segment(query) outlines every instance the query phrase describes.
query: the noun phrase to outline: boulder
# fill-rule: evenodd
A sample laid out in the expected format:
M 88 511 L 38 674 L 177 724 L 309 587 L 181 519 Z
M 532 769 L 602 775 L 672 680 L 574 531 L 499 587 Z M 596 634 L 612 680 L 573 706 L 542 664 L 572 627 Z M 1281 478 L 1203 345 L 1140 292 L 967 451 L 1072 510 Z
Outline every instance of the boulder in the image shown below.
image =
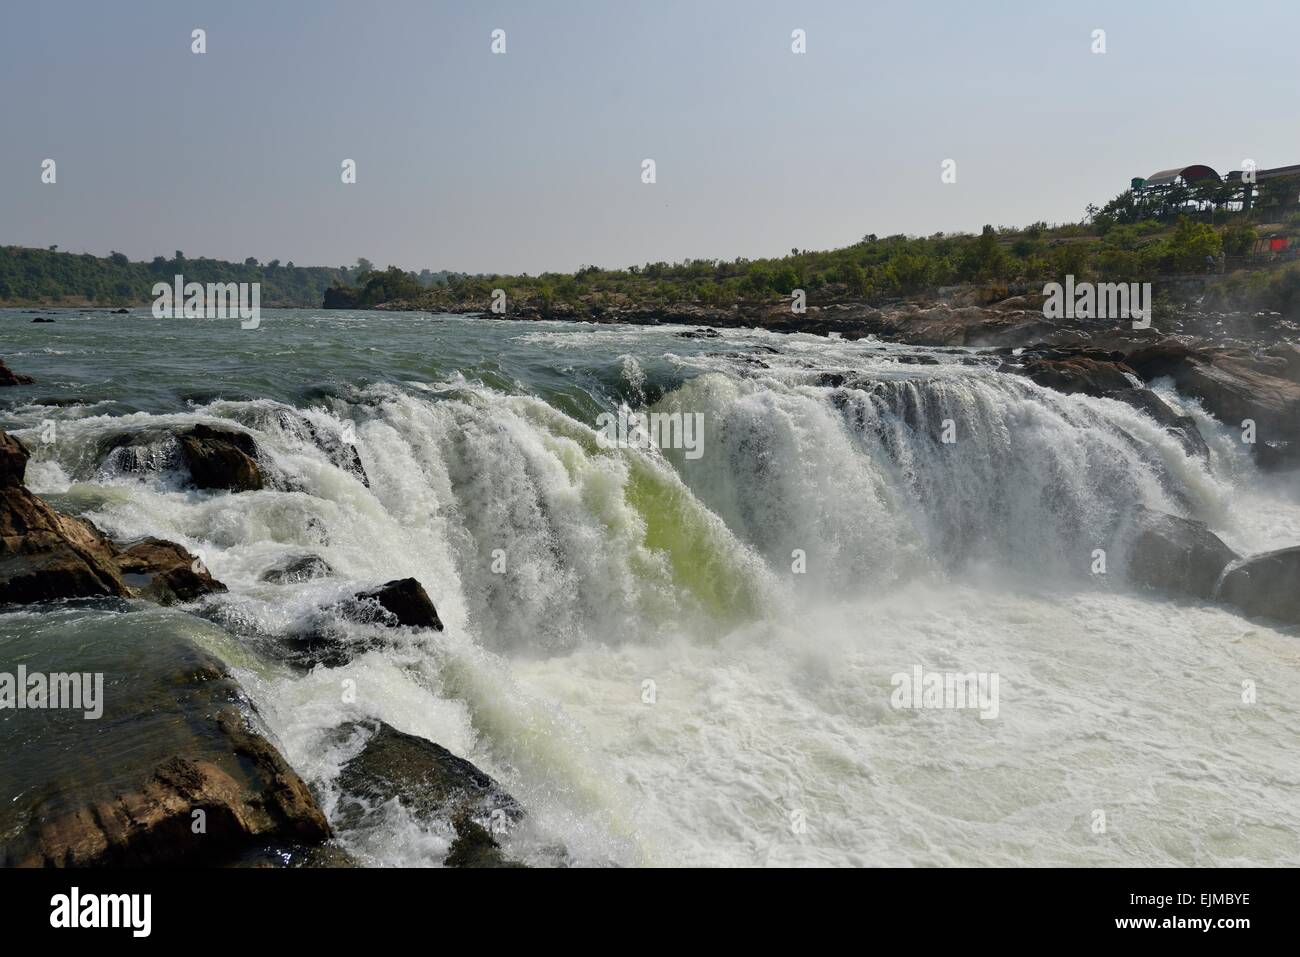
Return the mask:
M 24 867 L 127 867 L 238 863 L 270 842 L 294 847 L 319 843 L 330 838 L 330 827 L 308 788 L 268 741 L 243 727 L 243 719 L 232 708 L 220 712 L 216 721 L 230 739 L 235 767 L 177 755 L 161 763 L 141 786 L 43 823 L 29 847 L 7 865 Z M 207 832 L 198 836 L 192 832 L 194 810 L 203 810 Z
M 190 601 L 202 594 L 225 590 L 225 586 L 211 577 L 182 546 L 156 539 L 145 540 L 124 552 L 87 520 L 59 513 L 22 485 L 28 453 L 13 437 L 0 430 L 0 604 L 24 604 L 90 597 L 144 597 L 164 603 Z
M 1012 367 L 1011 371 L 1018 371 L 1040 385 L 1067 394 L 1081 393 L 1098 397 L 1133 387 L 1134 383 L 1129 377 L 1138 375 L 1133 369 L 1122 363 L 1077 356 L 1064 359 L 1030 358 L 1017 369 Z
M 214 578 L 198 558 L 176 543 L 150 537 L 131 546 L 118 557 L 118 568 L 127 584 L 141 596 L 165 605 L 193 601 L 206 594 L 228 591 L 226 586 Z
M 12 485 L 0 488 L 0 604 L 24 604 L 85 597 L 131 597 L 135 594 L 120 575 L 117 564 L 118 549 L 88 521 L 59 513 L 24 487 Z
M 1300 546 L 1295 546 L 1252 557 L 1232 566 L 1225 575 L 1219 589 L 1219 598 L 1250 615 L 1275 619 L 1290 624 L 1300 624 Z
M 1129 513 L 1125 531 L 1130 536 L 1127 556 L 1129 580 L 1135 584 L 1168 594 L 1208 600 L 1215 596 L 1216 586 L 1223 570 L 1239 557 L 1203 523 L 1139 507 Z
M 356 594 L 359 601 L 374 601 L 389 614 L 399 626 L 426 628 L 442 631 L 443 626 L 433 603 L 420 583 L 414 577 L 387 582 L 377 589 Z
M 1174 340 L 1165 340 L 1131 353 L 1126 361 L 1147 380 L 1160 376 L 1170 376 L 1181 392 L 1200 399 L 1207 410 L 1231 428 L 1239 428 L 1247 418 L 1256 424 L 1257 445 L 1268 443 L 1271 455 L 1294 459 L 1300 450 L 1300 384 L 1276 373 L 1285 371 L 1285 361 L 1279 357 L 1263 362 L 1245 354 L 1228 350 L 1193 349 Z
M 325 609 L 314 624 L 301 631 L 285 635 L 280 639 L 292 664 L 306 668 L 322 665 L 331 668 L 340 667 L 358 655 L 385 645 L 385 640 L 370 629 L 357 634 L 339 628 L 338 617 L 363 623 L 397 627 L 428 628 L 441 631 L 444 627 L 431 600 L 417 580 L 408 578 L 391 581 L 378 588 L 357 593 L 350 599 Z
M 258 452 L 255 440 L 247 433 L 199 424 L 177 436 L 182 458 L 189 469 L 193 486 L 202 489 L 218 489 L 236 491 L 261 490 L 265 486 L 262 472 L 256 460 Z
M 35 381 L 29 376 L 13 372 L 0 359 L 0 387 L 12 386 L 30 384 Z
M 284 559 L 262 573 L 259 581 L 278 584 L 294 584 L 331 576 L 334 572 L 331 566 L 323 559 L 313 554 L 305 554 Z
M 363 724 L 349 723 L 336 730 L 341 738 L 363 733 L 369 734 L 363 749 L 344 765 L 336 781 L 340 793 L 336 818 L 340 830 L 365 828 L 370 818 L 391 801 L 396 801 L 420 821 L 450 823 L 457 835 L 447 862 L 451 866 L 506 866 L 493 835 L 520 821 L 525 813 L 516 800 L 485 772 L 437 744 L 397 730 L 382 721 L 372 720 Z

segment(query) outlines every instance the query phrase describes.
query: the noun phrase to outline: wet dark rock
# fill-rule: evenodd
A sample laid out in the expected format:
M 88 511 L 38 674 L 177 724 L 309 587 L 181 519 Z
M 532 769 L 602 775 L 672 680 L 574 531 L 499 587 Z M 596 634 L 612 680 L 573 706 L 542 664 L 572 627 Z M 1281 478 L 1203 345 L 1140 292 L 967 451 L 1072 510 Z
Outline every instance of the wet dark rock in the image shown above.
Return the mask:
M 326 429 L 317 428 L 310 420 L 303 416 L 287 410 L 281 410 L 279 418 L 281 427 L 301 440 L 315 445 L 336 467 L 356 475 L 365 487 L 369 487 L 370 483 L 358 450 L 355 445 Z
M 680 331 L 676 335 L 681 338 L 692 339 L 712 339 L 719 338 L 721 334 L 717 329 L 709 328 L 705 327 L 691 330 Z
M 522 868 L 528 866 L 505 857 L 499 844 L 493 837 L 490 831 L 463 813 L 453 821 L 456 837 L 444 861 L 445 867 L 472 868 Z
M 0 488 L 22 485 L 25 477 L 25 467 L 30 455 L 27 449 L 17 439 L 5 432 L 0 431 Z
M 256 460 L 258 452 L 255 440 L 247 433 L 199 424 L 177 436 L 182 458 L 189 469 L 193 485 L 200 489 L 239 491 L 260 490 L 265 484 L 262 471 Z
M 1224 576 L 1219 591 L 1219 599 L 1236 607 L 1250 615 L 1275 619 L 1290 624 L 1300 624 L 1300 546 L 1294 546 L 1249 558 L 1232 567 Z
M 347 601 L 323 610 L 316 622 L 303 630 L 284 635 L 280 640 L 290 662 L 300 667 L 309 668 L 319 665 L 331 668 L 342 667 L 358 655 L 387 645 L 388 641 L 381 636 L 362 631 L 359 635 L 339 628 L 338 618 L 342 618 L 365 624 L 376 624 L 391 627 L 430 628 L 441 631 L 443 626 L 432 601 L 417 580 L 409 578 L 389 582 L 379 588 L 360 592 Z
M 176 543 L 150 537 L 131 546 L 118 557 L 118 567 L 124 579 L 139 595 L 164 605 L 191 602 L 206 594 L 226 592 L 226 586 L 214 578 L 198 558 Z
M 439 631 L 444 629 L 435 607 L 421 584 L 414 578 L 389 581 L 377 589 L 357 594 L 356 598 L 362 602 L 374 601 L 390 615 L 398 626 L 430 628 Z
M 42 324 L 49 323 L 53 323 L 57 320 L 51 318 L 43 317 L 37 317 L 32 320 L 32 323 Z
M 31 384 L 35 381 L 32 377 L 11 371 L 1 359 L 0 362 L 0 387 Z
M 1127 388 L 1109 393 L 1107 397 L 1127 403 L 1152 418 L 1181 443 L 1188 454 L 1208 461 L 1209 449 L 1192 416 L 1180 415 L 1150 389 Z
M 1019 372 L 1040 385 L 1067 394 L 1081 393 L 1097 397 L 1132 387 L 1134 383 L 1127 374 L 1137 375 L 1133 369 L 1120 363 L 1081 356 L 1075 356 L 1067 359 L 1029 358 L 1018 367 L 1008 367 L 1007 371 Z
M 284 559 L 262 573 L 260 581 L 278 584 L 294 584 L 331 576 L 335 573 L 332 568 L 324 559 L 312 554 L 305 554 Z
M 1129 535 L 1128 574 L 1132 583 L 1168 594 L 1208 600 L 1214 597 L 1217 583 L 1224 569 L 1239 557 L 1203 523 L 1139 507 L 1130 513 L 1125 524 Z
M 126 432 L 109 435 L 99 441 L 97 457 L 103 470 L 127 474 L 146 474 L 180 468 L 182 464 L 177 440 L 171 432 L 163 429 L 149 429 L 133 432 Z
M 422 821 L 450 823 L 458 835 L 446 863 L 450 866 L 517 866 L 503 859 L 492 833 L 502 833 L 525 815 L 518 802 L 485 772 L 437 744 L 397 730 L 382 721 L 344 724 L 337 732 L 341 737 L 362 733 L 369 735 L 362 750 L 344 765 L 336 783 L 341 794 L 336 819 L 339 829 L 348 830 L 365 827 L 368 818 L 393 799 Z

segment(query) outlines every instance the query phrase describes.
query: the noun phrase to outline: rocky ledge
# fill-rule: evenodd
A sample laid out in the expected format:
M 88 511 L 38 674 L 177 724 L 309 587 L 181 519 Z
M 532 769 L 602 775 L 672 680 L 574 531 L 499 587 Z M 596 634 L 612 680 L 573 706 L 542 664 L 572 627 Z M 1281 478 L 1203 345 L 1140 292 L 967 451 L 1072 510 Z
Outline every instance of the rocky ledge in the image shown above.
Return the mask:
M 6 800 L 0 815 L 0 863 L 6 866 L 85 867 L 308 864 L 321 860 L 339 862 L 339 853 L 325 845 L 332 833 L 311 792 L 270 742 L 254 726 L 238 688 L 217 660 L 178 640 L 165 645 L 136 649 L 136 663 L 121 661 L 103 665 L 113 671 L 133 668 L 129 679 L 106 696 L 103 718 L 90 731 L 75 723 L 53 728 L 35 716 L 25 746 L 28 751 L 13 771 L 18 780 L 0 786 Z
M 0 430 L 0 604 L 23 604 L 89 597 L 145 597 L 164 604 L 191 601 L 203 594 L 225 590 L 189 552 L 177 544 L 151 539 L 124 548 L 108 539 L 89 521 L 57 512 L 23 485 L 29 453 L 15 438 Z

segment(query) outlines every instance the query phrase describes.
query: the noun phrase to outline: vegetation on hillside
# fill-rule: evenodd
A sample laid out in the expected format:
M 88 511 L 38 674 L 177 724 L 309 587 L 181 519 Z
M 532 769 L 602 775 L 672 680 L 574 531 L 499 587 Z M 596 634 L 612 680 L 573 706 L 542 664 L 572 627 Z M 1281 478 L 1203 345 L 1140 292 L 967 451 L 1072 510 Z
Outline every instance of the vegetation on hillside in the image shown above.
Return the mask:
M 1234 213 L 1207 207 L 1203 215 L 1188 207 L 1136 208 L 1127 192 L 1101 208 L 1090 207 L 1085 223 L 1050 226 L 1042 222 L 1023 228 L 985 226 L 979 235 L 937 233 L 929 237 L 869 235 L 851 246 L 827 251 L 793 250 L 786 256 L 749 260 L 692 259 L 677 263 L 655 262 L 619 270 L 584 265 L 572 273 L 544 273 L 538 276 L 411 272 L 392 266 L 380 271 L 363 258 L 352 267 L 299 267 L 249 259 L 241 264 L 176 255 L 137 263 L 116 252 L 105 258 L 18 247 L 0 247 L 0 302 L 139 304 L 151 301 L 153 284 L 182 273 L 189 282 L 261 282 L 261 303 L 266 306 L 325 306 L 331 308 L 369 308 L 385 305 L 432 310 L 487 309 L 495 290 L 504 290 L 512 309 L 523 304 L 560 314 L 614 308 L 694 304 L 716 308 L 775 302 L 803 289 L 809 304 L 854 298 L 877 302 L 915 296 L 962 284 L 994 288 L 1032 285 L 1064 279 L 1130 282 L 1217 269 L 1222 254 L 1231 268 L 1246 264 L 1257 243 L 1262 212 Z M 1237 293 L 1264 309 L 1279 301 L 1290 309 L 1297 299 L 1290 285 L 1275 276 L 1235 278 L 1224 285 L 1223 298 Z M 1300 232 L 1300 214 L 1292 213 L 1269 231 Z
M 486 308 L 495 289 L 502 289 L 510 302 L 531 304 L 543 309 L 640 306 L 691 303 L 716 307 L 774 302 L 802 288 L 811 304 L 851 298 L 888 301 L 965 283 L 990 287 L 1040 284 L 1073 275 L 1077 280 L 1148 281 L 1154 277 L 1207 272 L 1223 253 L 1232 266 L 1240 265 L 1256 245 L 1258 229 L 1244 216 L 1218 227 L 1184 217 L 1172 224 L 1155 221 L 1054 226 L 1039 223 L 1025 229 L 986 226 L 979 235 L 868 236 L 852 246 L 829 251 L 792 250 L 790 255 L 774 259 L 690 260 L 679 263 L 658 262 L 616 270 L 585 266 L 570 274 L 456 276 L 425 290 L 403 284 L 400 269 L 370 275 L 361 286 L 340 285 L 327 294 L 326 305 L 366 307 L 397 300 L 425 309 Z

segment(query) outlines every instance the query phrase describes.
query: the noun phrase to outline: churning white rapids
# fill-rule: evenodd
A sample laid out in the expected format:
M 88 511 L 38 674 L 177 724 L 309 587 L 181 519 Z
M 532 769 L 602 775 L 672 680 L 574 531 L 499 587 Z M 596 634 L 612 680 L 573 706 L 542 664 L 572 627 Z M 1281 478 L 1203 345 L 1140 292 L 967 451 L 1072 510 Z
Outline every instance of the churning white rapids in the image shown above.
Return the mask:
M 1257 474 L 1237 435 L 1167 387 L 1161 396 L 1197 421 L 1211 449 L 1206 462 L 1124 403 L 1052 392 L 965 353 L 742 331 L 689 339 L 679 329 L 499 322 L 433 316 L 267 310 L 260 330 L 145 316 L 60 319 L 8 347 L 8 362 L 48 384 L 49 401 L 6 410 L 5 419 L 36 451 L 27 473 L 33 489 L 123 539 L 153 534 L 186 544 L 230 590 L 207 618 L 167 618 L 228 661 L 289 760 L 332 811 L 335 779 L 350 754 L 329 731 L 365 715 L 442 744 L 495 776 L 529 812 L 505 848 L 524 862 L 584 865 L 1294 865 L 1300 858 L 1300 644 L 1295 636 L 1210 603 L 1171 600 L 1130 587 L 1115 522 L 1136 505 L 1202 520 L 1243 555 L 1300 542 L 1296 487 Z M 268 652 L 268 642 L 362 587 L 412 575 L 433 597 L 446 630 L 400 632 L 341 666 L 296 670 Z M 186 491 L 171 473 L 122 473 L 96 456 L 106 435 L 201 422 L 251 431 L 275 487 L 236 494 Z M 364 864 L 439 865 L 452 838 L 446 823 L 415 820 L 394 803 L 338 837 Z M 596 417 L 620 409 L 704 414 L 702 454 L 600 446 Z M 915 669 L 999 676 L 996 717 L 972 709 L 894 708 L 892 676 Z M 280 412 L 293 409 L 322 433 L 354 440 L 370 484 L 337 465 Z M 259 581 L 268 566 L 307 551 L 325 558 L 335 577 L 293 585 Z M 1107 574 L 1092 574 L 1096 548 L 1108 549 Z M 48 420 L 57 439 L 38 441 Z

